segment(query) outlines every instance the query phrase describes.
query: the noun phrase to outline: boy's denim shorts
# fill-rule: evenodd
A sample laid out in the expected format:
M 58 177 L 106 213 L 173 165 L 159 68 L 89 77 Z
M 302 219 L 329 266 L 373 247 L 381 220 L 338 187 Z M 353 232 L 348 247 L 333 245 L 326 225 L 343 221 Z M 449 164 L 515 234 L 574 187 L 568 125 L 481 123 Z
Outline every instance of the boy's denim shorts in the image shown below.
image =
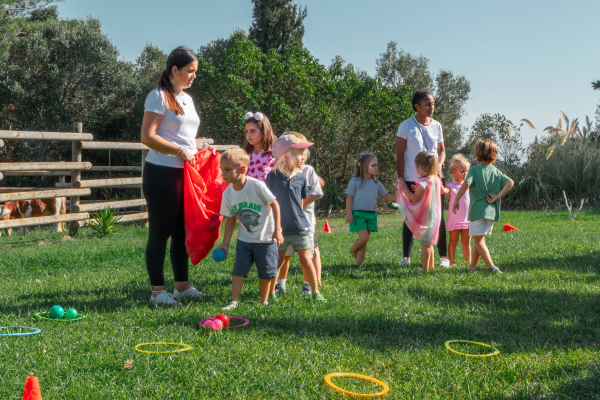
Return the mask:
M 256 264 L 259 278 L 265 280 L 272 279 L 277 277 L 278 248 L 276 243 L 249 243 L 238 240 L 236 246 L 236 256 L 232 276 L 247 276 L 253 264 Z

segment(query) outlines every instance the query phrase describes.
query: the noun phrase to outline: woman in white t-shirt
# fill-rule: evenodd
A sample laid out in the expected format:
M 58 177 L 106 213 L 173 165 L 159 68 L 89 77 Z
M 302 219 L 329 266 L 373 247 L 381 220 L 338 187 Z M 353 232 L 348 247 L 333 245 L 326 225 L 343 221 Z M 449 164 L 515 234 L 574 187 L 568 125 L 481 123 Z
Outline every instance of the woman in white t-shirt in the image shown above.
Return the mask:
M 146 99 L 144 116 L 141 132 L 141 142 L 150 148 L 144 167 L 142 188 L 147 202 L 149 221 L 149 236 L 146 249 L 146 264 L 152 289 L 151 303 L 176 305 L 178 297 L 201 297 L 205 295 L 189 284 L 188 271 L 188 258 L 185 243 L 184 208 L 183 198 L 184 178 L 184 162 L 195 164 L 194 153 L 208 146 L 196 141 L 196 136 L 200 122 L 191 97 L 182 91 L 192 85 L 198 65 L 197 59 L 192 51 L 184 47 L 177 47 L 168 57 L 166 67 L 162 73 L 156 88 L 149 93 Z M 168 237 L 171 237 L 170 258 L 174 274 L 175 288 L 173 295 L 166 292 L 163 269 Z
M 415 163 L 415 156 L 422 151 L 435 152 L 438 156 L 438 173 L 441 177 L 442 168 L 446 157 L 441 123 L 432 118 L 435 107 L 434 97 L 427 90 L 417 90 L 412 97 L 412 107 L 416 115 L 404 121 L 399 127 L 396 140 L 396 147 L 397 153 L 396 157 L 398 178 L 404 180 L 409 188 L 414 192 L 414 184 L 420 177 L 417 173 Z M 440 227 L 439 239 L 437 247 L 440 257 L 440 266 L 448 268 L 450 265 L 447 255 L 446 232 L 443 210 L 441 210 L 442 217 Z M 410 257 L 413 241 L 413 235 L 406 223 L 404 223 L 402 235 L 403 251 L 403 258 L 400 262 L 401 266 L 410 264 Z

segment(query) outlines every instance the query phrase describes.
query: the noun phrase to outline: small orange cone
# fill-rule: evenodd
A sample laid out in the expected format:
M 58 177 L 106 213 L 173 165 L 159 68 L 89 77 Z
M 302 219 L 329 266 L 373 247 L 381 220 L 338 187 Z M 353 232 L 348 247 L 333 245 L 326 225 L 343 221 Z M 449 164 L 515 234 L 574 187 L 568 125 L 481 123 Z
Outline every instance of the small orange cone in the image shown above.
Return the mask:
M 324 228 L 324 232 L 327 233 L 331 233 L 331 230 L 329 225 L 326 219 L 325 221 Z
M 42 400 L 41 392 L 39 386 L 38 378 L 34 376 L 26 377 L 25 387 L 24 389 L 23 400 Z

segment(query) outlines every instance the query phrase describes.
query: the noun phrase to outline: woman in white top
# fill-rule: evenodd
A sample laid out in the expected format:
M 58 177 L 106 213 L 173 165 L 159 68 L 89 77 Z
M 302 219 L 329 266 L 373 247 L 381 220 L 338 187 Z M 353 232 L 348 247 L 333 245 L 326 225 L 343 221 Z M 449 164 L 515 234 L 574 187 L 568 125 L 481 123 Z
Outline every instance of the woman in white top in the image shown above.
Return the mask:
M 397 134 L 396 143 L 397 153 L 396 157 L 398 178 L 404 180 L 409 188 L 414 192 L 414 183 L 420 178 L 416 172 L 415 157 L 421 151 L 437 152 L 440 178 L 443 165 L 446 157 L 441 123 L 432 118 L 435 107 L 434 97 L 427 90 L 417 90 L 412 97 L 412 107 L 416 115 L 404 121 L 400 126 Z M 448 268 L 450 265 L 447 255 L 446 233 L 445 222 L 443 216 L 443 202 L 442 200 L 441 220 L 439 238 L 437 247 L 440 257 L 440 266 Z M 404 223 L 402 235 L 403 251 L 403 258 L 400 262 L 401 266 L 410 264 L 410 257 L 413 241 L 413 235 L 406 223 Z
M 182 91 L 192 85 L 198 65 L 197 58 L 191 50 L 178 46 L 168 57 L 166 67 L 162 73 L 156 88 L 147 95 L 141 134 L 141 142 L 150 148 L 144 167 L 142 188 L 147 202 L 149 217 L 149 236 L 146 249 L 146 264 L 152 289 L 151 303 L 177 305 L 176 297 L 203 297 L 202 293 L 189 284 L 188 271 L 188 258 L 185 243 L 184 208 L 183 198 L 184 178 L 184 162 L 195 164 L 194 154 L 207 146 L 196 141 L 196 136 L 200 122 L 191 97 Z M 171 237 L 170 257 L 174 275 L 175 289 L 173 295 L 166 292 L 163 269 L 168 237 Z

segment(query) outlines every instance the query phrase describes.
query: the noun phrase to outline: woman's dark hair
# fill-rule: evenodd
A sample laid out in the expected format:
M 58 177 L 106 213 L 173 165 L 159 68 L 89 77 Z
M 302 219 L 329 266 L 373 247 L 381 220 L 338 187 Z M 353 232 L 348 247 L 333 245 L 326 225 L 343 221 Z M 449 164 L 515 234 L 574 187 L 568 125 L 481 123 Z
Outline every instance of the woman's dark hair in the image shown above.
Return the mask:
M 411 102 L 413 111 L 417 111 L 416 107 L 415 106 L 416 104 L 420 104 L 422 100 L 426 99 L 429 95 L 433 97 L 431 93 L 426 90 L 417 90 L 413 95 Z
M 171 72 L 174 66 L 180 69 L 193 62 L 197 61 L 197 57 L 195 55 L 190 49 L 183 47 L 177 47 L 168 55 L 166 66 L 161 75 L 157 84 L 157 88 L 165 93 L 168 108 L 176 112 L 176 115 L 184 115 L 184 110 L 176 99 L 170 79 Z

